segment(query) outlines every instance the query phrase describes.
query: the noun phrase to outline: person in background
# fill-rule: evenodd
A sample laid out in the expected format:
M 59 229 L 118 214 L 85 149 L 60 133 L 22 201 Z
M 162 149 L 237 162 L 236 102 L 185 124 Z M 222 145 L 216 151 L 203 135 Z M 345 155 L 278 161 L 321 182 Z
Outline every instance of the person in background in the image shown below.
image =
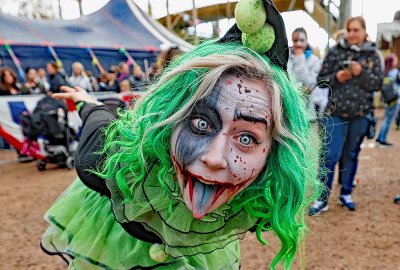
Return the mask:
M 14 95 L 21 94 L 22 85 L 18 82 L 18 79 L 16 74 L 11 68 L 7 67 L 3 67 L 0 71 L 0 96 L 3 95 Z
M 317 56 L 314 55 L 312 49 L 308 43 L 308 39 L 306 29 L 302 28 L 296 28 L 292 34 L 293 46 L 290 51 L 288 66 L 288 70 L 295 76 L 299 83 L 299 86 L 303 88 L 306 93 L 310 93 L 313 87 L 316 85 L 318 73 L 319 73 L 321 66 L 320 62 Z
M 326 112 L 328 116 L 321 119 L 322 125 L 326 133 L 325 146 L 323 165 L 327 173 L 322 173 L 320 179 L 326 187 L 319 199 L 315 201 L 309 210 L 309 216 L 317 215 L 324 211 L 328 210 L 328 200 L 334 176 L 335 165 L 339 162 L 339 180 L 342 184 L 339 198 L 344 207 L 353 211 L 357 209 L 352 197 L 353 182 L 357 169 L 359 152 L 362 141 L 367 132 L 369 124 L 367 114 L 373 112 L 373 92 L 380 87 L 383 76 L 381 57 L 374 43 L 367 41 L 366 24 L 364 19 L 360 16 L 350 18 L 346 23 L 346 38 L 330 49 L 323 62 L 322 68 L 317 80 L 326 81 L 331 90 L 331 96 L 328 103 Z
M 37 80 L 37 73 L 35 69 L 31 68 L 27 68 L 26 73 L 27 80 L 24 84 L 24 86 L 29 93 L 32 94 L 43 94 L 45 93 L 45 89 L 43 83 L 42 85 L 41 81 Z
M 109 70 L 107 73 L 107 91 L 111 91 L 119 93 L 120 91 L 119 84 L 119 80 L 115 77 L 117 77 L 117 75 L 113 70 Z
M 121 95 L 122 93 L 122 100 L 125 104 L 126 109 L 127 108 L 130 108 L 132 104 L 133 98 L 134 100 L 134 96 L 132 93 L 131 88 L 131 84 L 128 80 L 124 80 L 119 83 L 120 91 Z
M 50 89 L 50 85 L 47 79 L 47 77 L 46 70 L 43 68 L 39 68 L 37 71 L 37 81 L 41 83 L 43 85 L 46 92 Z
M 64 85 L 70 86 L 65 76 L 60 70 L 56 62 L 50 62 L 48 63 L 47 64 L 47 72 L 49 75 L 49 81 L 50 87 L 48 93 L 49 95 L 53 93 L 59 93 L 60 91 L 60 87 Z
M 131 88 L 132 91 L 142 91 L 144 86 L 145 81 L 144 79 L 144 75 L 142 71 L 141 66 L 137 65 L 135 65 L 133 69 L 133 74 L 130 78 Z
M 317 82 L 317 77 L 320 70 L 321 65 L 319 60 L 317 56 L 313 54 L 313 50 L 308 43 L 308 39 L 306 29 L 302 28 L 296 28 L 292 34 L 293 47 L 290 50 L 289 60 L 288 65 L 288 71 L 296 77 L 298 84 L 302 91 L 308 95 L 311 94 Z M 309 111 L 314 121 L 316 118 L 315 104 L 311 101 L 313 101 L 309 95 L 308 101 L 308 105 Z
M 390 126 L 398 109 L 398 100 L 396 100 L 387 105 L 385 112 L 385 117 L 378 136 L 376 140 L 380 147 L 386 147 L 393 145 L 387 141 L 387 136 L 390 130 Z M 399 70 L 397 69 L 398 63 L 398 59 L 395 54 L 391 54 L 385 58 L 385 67 L 384 71 L 386 76 L 389 76 L 392 80 L 394 86 L 400 94 L 400 86 L 398 83 L 397 79 L 399 75 Z
M 98 84 L 96 77 L 94 77 L 93 73 L 90 71 L 86 71 L 86 73 L 90 81 L 93 91 L 97 91 L 99 87 Z
M 85 90 L 92 93 L 93 89 L 90 80 L 86 73 L 83 65 L 79 62 L 74 62 L 72 65 L 72 72 L 71 76 L 68 80 L 69 84 L 73 87 L 78 86 Z
M 162 51 L 159 56 L 158 62 L 159 60 L 159 66 L 162 71 L 164 71 L 169 65 L 173 60 L 183 53 L 179 48 L 180 47 L 174 46 L 176 47 L 171 47 Z
M 98 86 L 97 91 L 100 92 L 108 91 L 108 87 L 107 83 L 108 79 L 108 75 L 107 73 L 103 73 L 99 75 L 97 79 L 98 83 Z
M 119 65 L 119 73 L 117 73 L 118 75 L 118 81 L 129 80 L 130 76 L 130 69 L 128 64 L 124 62 L 120 62 Z
M 149 82 L 151 83 L 155 81 L 160 74 L 159 75 L 160 69 L 160 68 L 158 64 L 159 63 L 153 63 L 151 67 L 151 70 L 149 74 Z
M 120 74 L 119 73 L 120 70 L 118 65 L 112 65 L 110 69 L 111 70 L 115 72 L 116 74 Z

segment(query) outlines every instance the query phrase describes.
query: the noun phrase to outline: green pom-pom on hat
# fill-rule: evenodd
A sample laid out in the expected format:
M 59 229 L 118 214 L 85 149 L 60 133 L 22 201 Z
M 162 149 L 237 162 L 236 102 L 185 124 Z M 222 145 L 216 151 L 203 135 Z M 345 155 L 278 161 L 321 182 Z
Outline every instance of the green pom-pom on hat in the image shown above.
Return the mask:
M 250 34 L 242 33 L 242 41 L 243 45 L 252 49 L 259 53 L 263 53 L 269 50 L 272 46 L 275 40 L 275 33 L 274 29 L 270 24 L 266 23 L 265 24 L 259 31 Z
M 261 29 L 265 22 L 267 15 L 264 5 L 262 0 L 240 0 L 237 4 L 235 10 L 235 17 L 237 26 L 242 32 L 247 33 L 254 33 Z

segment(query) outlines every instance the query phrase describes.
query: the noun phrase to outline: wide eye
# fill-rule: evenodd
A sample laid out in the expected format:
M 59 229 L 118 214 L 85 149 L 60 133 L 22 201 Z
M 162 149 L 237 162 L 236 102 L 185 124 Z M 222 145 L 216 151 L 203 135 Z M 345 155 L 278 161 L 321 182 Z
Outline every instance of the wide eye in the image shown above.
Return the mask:
M 202 118 L 193 118 L 191 121 L 192 129 L 193 127 L 195 132 L 204 133 L 212 132 L 212 128 L 210 123 L 206 120 Z
M 249 134 L 241 134 L 239 138 L 239 142 L 244 145 L 246 146 L 250 146 L 254 144 L 256 141 L 254 137 Z

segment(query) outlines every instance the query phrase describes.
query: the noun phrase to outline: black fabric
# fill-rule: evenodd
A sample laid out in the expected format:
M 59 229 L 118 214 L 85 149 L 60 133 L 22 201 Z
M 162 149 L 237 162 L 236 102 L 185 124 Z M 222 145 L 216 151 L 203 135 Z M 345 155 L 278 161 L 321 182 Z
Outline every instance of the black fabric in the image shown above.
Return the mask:
M 347 119 L 351 119 L 360 116 L 364 116 L 373 109 L 373 92 L 378 90 L 381 84 L 383 76 L 383 70 L 380 55 L 374 43 L 369 42 L 365 42 L 361 48 L 354 45 L 350 45 L 343 39 L 335 46 L 330 49 L 323 62 L 321 70 L 316 81 L 326 81 L 328 86 L 331 90 L 330 98 L 327 107 L 327 112 L 331 115 L 338 116 Z M 354 76 L 348 81 L 341 83 L 336 79 L 336 74 L 343 69 L 345 65 L 349 61 L 356 61 L 362 65 L 362 73 L 358 76 Z
M 280 67 L 287 72 L 287 64 L 289 56 L 288 42 L 284 23 L 283 19 L 281 15 L 275 6 L 272 0 L 263 0 L 263 3 L 266 10 L 267 16 L 266 23 L 272 25 L 275 31 L 275 40 L 271 49 L 266 52 L 266 56 L 270 59 L 272 63 Z M 221 43 L 233 41 L 242 43 L 242 33 L 235 23 L 228 31 L 219 41 Z
M 54 93 L 60 93 L 60 87 L 64 85 L 66 86 L 70 86 L 67 80 L 66 79 L 65 75 L 59 72 L 56 73 L 49 76 L 50 91 Z
M 60 144 L 64 145 L 66 143 L 65 139 L 67 126 L 67 108 L 66 104 L 62 101 L 57 100 L 50 97 L 45 97 L 39 101 L 32 114 L 25 113 L 21 114 L 20 118 L 23 134 L 31 140 L 36 140 L 39 135 L 45 136 L 50 142 L 50 144 Z M 59 120 L 60 115 L 58 112 L 59 108 L 63 110 L 64 118 Z
M 85 103 L 80 110 L 80 114 L 83 123 L 83 127 L 78 149 L 75 156 L 75 165 L 77 173 L 83 183 L 91 189 L 101 194 L 110 198 L 111 194 L 105 183 L 104 179 L 89 171 L 91 170 L 97 170 L 99 165 L 99 161 L 105 160 L 105 156 L 100 153 L 105 143 L 104 131 L 112 121 L 117 119 L 116 115 L 110 108 L 105 105 L 98 105 L 87 103 Z M 132 221 L 127 223 L 120 223 L 123 228 L 132 236 L 142 241 L 153 243 L 162 243 L 161 239 L 156 235 L 144 229 L 143 225 Z
M 380 90 L 381 88 L 381 91 L 382 97 L 385 103 L 389 104 L 397 100 L 399 97 L 397 89 L 391 77 L 387 75 L 383 79 L 383 80 Z

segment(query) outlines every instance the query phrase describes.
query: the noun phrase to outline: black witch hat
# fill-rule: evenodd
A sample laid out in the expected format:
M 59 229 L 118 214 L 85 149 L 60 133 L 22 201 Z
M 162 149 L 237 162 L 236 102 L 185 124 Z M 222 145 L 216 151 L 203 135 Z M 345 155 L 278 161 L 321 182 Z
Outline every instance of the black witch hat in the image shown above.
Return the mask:
M 287 64 L 289 56 L 288 42 L 287 40 L 285 27 L 283 19 L 272 0 L 262 0 L 267 14 L 266 23 L 270 24 L 274 28 L 275 34 L 275 40 L 272 46 L 269 50 L 264 53 L 271 61 L 274 64 L 281 67 L 285 72 L 287 69 Z M 235 23 L 228 31 L 219 41 L 221 43 L 233 41 L 238 42 L 242 42 L 242 32 Z

